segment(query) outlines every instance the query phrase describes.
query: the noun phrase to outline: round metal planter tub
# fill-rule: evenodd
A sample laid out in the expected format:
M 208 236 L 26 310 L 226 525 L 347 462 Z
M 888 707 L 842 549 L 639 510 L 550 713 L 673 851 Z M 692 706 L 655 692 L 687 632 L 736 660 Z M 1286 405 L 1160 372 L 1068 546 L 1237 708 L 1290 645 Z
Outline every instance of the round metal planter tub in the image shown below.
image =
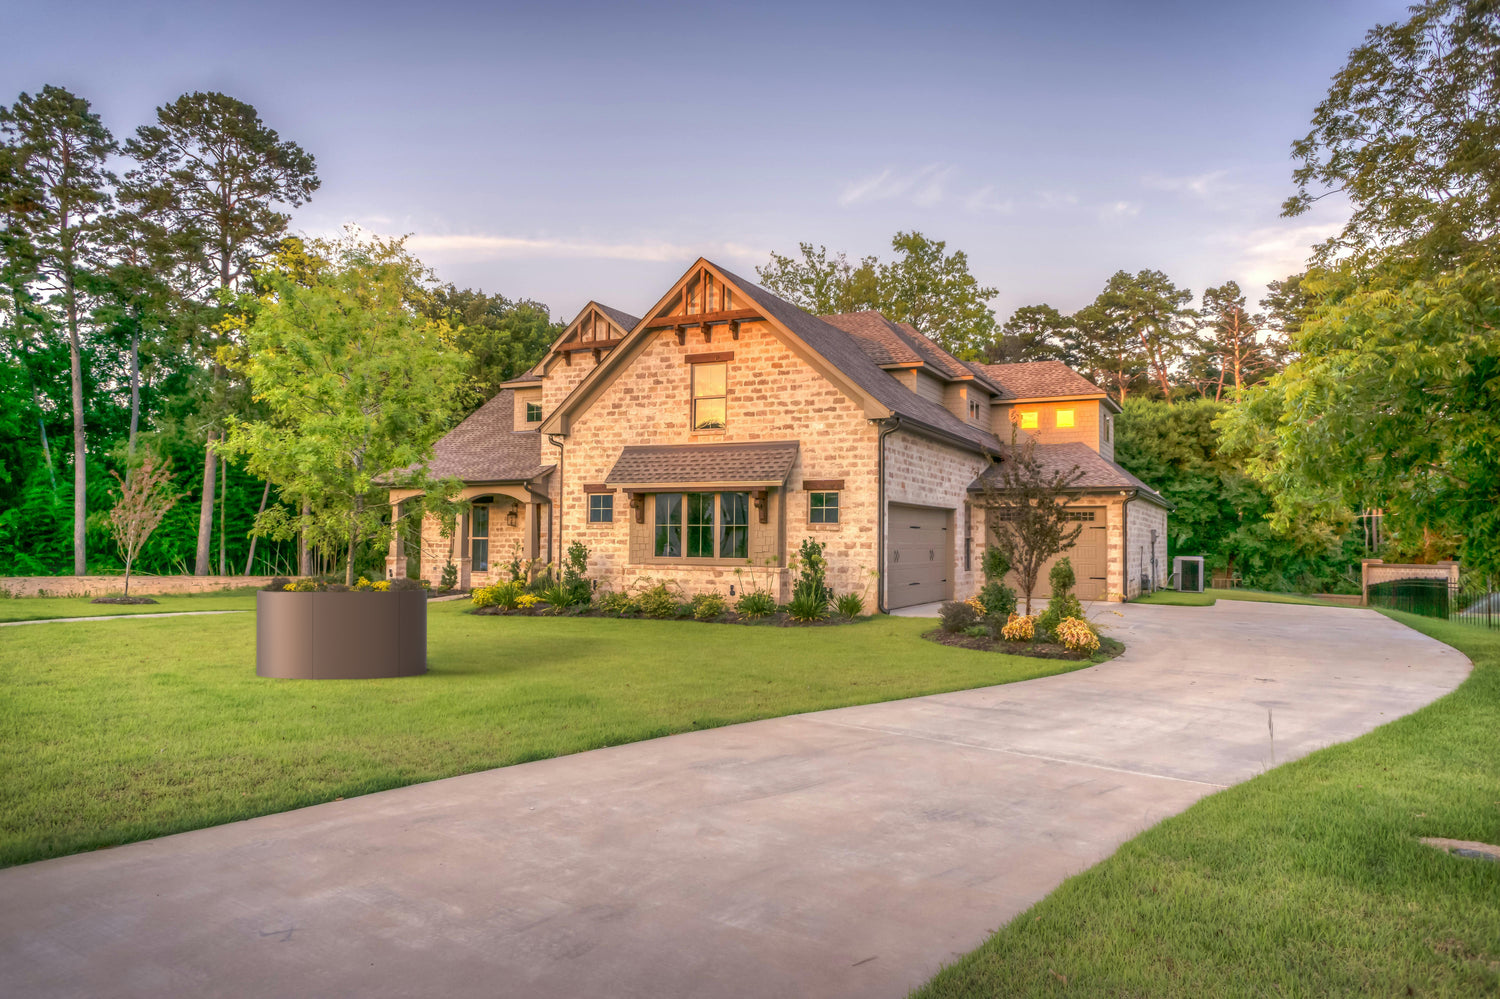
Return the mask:
M 420 591 L 374 592 L 261 592 L 257 593 L 256 670 L 259 677 L 287 679 L 356 679 L 413 676 L 426 673 L 427 597 Z

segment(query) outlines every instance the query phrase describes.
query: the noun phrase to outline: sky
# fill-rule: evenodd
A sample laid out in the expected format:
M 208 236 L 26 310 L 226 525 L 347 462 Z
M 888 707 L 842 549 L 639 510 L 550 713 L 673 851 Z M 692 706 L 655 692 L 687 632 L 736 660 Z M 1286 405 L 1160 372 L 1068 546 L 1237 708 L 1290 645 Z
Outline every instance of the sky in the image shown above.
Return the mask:
M 1195 293 L 1233 278 L 1256 299 L 1267 281 L 1300 270 L 1311 246 L 1338 228 L 1347 210 L 1330 198 L 1299 219 L 1280 219 L 1280 202 L 1292 192 L 1290 149 L 1350 51 L 1375 24 L 1404 19 L 1404 1 L 1264 0 L 1260 2 L 886 3 L 385 3 L 88 3 L 0 0 L 3 30 L 36 44 L 8 45 L 0 66 L 0 102 L 54 83 L 87 98 L 122 140 L 181 92 L 216 89 L 255 105 L 266 123 L 316 156 L 322 188 L 292 216 L 294 230 L 328 235 L 351 223 L 380 234 L 401 234 L 442 281 L 545 303 L 557 319 L 570 319 L 589 299 L 641 313 L 700 255 L 750 279 L 772 252 L 793 253 L 800 241 L 886 258 L 895 232 L 916 229 L 965 253 L 1002 321 L 1017 306 L 1046 302 L 1068 312 L 1090 302 L 1115 270 L 1160 269 Z

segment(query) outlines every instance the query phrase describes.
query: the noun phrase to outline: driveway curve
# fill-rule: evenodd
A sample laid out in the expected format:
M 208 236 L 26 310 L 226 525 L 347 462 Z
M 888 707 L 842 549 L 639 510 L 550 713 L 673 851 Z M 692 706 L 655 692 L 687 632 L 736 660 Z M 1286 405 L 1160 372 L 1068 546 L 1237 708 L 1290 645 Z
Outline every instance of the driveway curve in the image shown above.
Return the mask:
M 1213 791 L 1417 709 L 1459 685 L 1471 667 L 1461 654 L 1370 611 L 1225 601 L 1208 608 L 1133 605 L 1094 608 L 1129 650 L 1106 665 L 1029 682 L 761 721 L 463 776 L 0 872 L 0 994 L 35 996 L 685 996 L 901 996 L 1071 875 L 1108 856 L 1122 841 Z

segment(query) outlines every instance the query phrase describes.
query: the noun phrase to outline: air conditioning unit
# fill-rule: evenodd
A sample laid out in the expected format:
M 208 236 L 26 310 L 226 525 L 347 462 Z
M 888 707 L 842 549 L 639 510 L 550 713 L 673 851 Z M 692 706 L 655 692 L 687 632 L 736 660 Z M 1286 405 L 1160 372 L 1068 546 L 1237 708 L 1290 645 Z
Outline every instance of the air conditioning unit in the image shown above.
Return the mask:
M 1205 585 L 1204 558 L 1200 556 L 1175 556 L 1173 562 L 1173 573 L 1176 584 L 1176 590 L 1184 592 L 1203 592 Z

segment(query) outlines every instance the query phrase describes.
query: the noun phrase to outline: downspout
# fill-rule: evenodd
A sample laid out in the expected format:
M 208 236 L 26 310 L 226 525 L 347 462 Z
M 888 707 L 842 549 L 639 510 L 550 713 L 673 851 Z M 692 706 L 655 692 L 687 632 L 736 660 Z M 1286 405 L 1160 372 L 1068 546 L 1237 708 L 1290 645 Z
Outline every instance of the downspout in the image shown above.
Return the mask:
M 1122 575 L 1122 602 L 1129 602 L 1130 598 L 1129 590 L 1131 581 L 1128 565 L 1129 538 L 1128 525 L 1129 518 L 1128 511 L 1129 504 L 1136 494 L 1137 490 L 1121 491 L 1122 501 L 1122 541 L 1121 545 L 1122 561 L 1121 569 Z
M 566 435 L 547 434 L 549 443 L 556 447 L 559 451 L 558 472 L 558 491 L 554 514 L 558 544 L 556 560 L 560 567 L 563 556 L 562 542 L 563 538 L 563 513 L 565 482 L 564 476 L 565 472 L 564 460 L 565 456 L 564 444 L 558 439 Z M 549 530 L 549 548 L 551 532 Z
M 885 541 L 887 513 L 886 507 L 885 448 L 885 438 L 901 427 L 901 417 L 898 415 L 890 418 L 888 426 L 883 427 L 878 438 L 878 456 L 877 465 L 878 489 L 877 530 L 877 570 L 879 574 L 877 589 L 877 610 L 881 613 L 889 613 L 887 606 L 887 583 Z

